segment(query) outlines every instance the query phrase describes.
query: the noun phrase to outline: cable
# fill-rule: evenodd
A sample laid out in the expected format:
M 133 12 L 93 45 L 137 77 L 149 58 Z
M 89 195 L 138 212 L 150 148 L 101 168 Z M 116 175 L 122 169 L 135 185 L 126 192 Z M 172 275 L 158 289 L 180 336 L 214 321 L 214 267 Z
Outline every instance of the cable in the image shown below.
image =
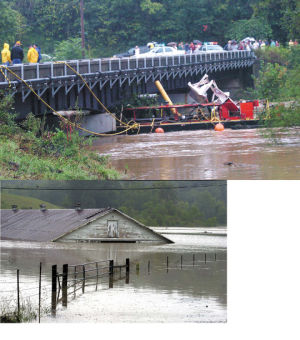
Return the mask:
M 51 110 L 54 114 L 58 116 L 64 121 L 68 124 L 85 132 L 98 136 L 105 136 L 103 137 L 118 135 L 125 133 L 130 130 L 133 129 L 138 129 L 139 132 L 140 124 L 134 122 L 132 125 L 122 122 L 105 107 L 90 88 L 82 76 L 75 70 L 69 65 L 65 62 L 54 62 L 57 63 L 62 63 L 69 67 L 72 71 L 76 73 L 82 80 L 94 97 L 106 111 L 107 113 L 111 114 L 114 118 L 127 127 L 125 130 L 111 134 L 104 134 L 95 132 L 84 128 L 77 124 L 72 122 L 50 106 L 46 101 L 42 99 L 28 83 L 9 68 L 3 65 L 0 65 L 0 69 L 3 74 L 2 70 L 3 68 L 5 69 L 26 85 L 36 97 L 38 97 L 41 102 Z
M 29 188 L 19 187 L 1 187 L 2 190 L 37 190 L 58 191 L 62 190 L 65 191 L 95 191 L 99 190 L 106 191 L 127 191 L 148 190 L 163 190 L 182 189 L 186 189 L 212 187 L 226 187 L 226 183 L 218 183 L 221 181 L 215 181 L 215 183 L 204 183 L 200 185 L 196 185 L 193 183 L 189 186 L 166 187 L 150 187 L 128 188 L 45 188 L 35 187 Z M 196 181 L 191 181 L 194 182 Z

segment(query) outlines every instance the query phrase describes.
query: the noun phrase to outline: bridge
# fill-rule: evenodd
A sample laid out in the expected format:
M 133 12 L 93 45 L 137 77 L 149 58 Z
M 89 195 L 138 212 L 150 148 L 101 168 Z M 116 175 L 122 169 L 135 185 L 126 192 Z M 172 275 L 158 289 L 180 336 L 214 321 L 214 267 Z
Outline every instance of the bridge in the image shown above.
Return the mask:
M 157 90 L 154 85 L 154 80 L 160 80 L 167 91 L 177 91 L 186 89 L 188 81 L 195 82 L 199 80 L 204 73 L 212 74 L 215 79 L 222 78 L 243 78 L 242 74 L 248 75 L 252 73 L 252 66 L 255 61 L 254 53 L 247 51 L 224 51 L 213 53 L 200 52 L 194 54 L 141 58 L 112 58 L 81 60 L 72 60 L 64 62 L 48 62 L 37 64 L 25 64 L 15 65 L 8 68 L 2 68 L 0 74 L 0 89 L 11 89 L 15 99 L 15 109 L 19 114 L 19 118 L 24 118 L 30 111 L 37 116 L 51 110 L 36 96 L 23 80 L 46 102 L 55 110 L 63 110 L 75 108 L 79 108 L 96 112 L 103 111 L 102 107 L 87 88 L 86 83 L 105 106 L 109 106 L 118 103 L 126 96 L 133 94 L 155 93 Z

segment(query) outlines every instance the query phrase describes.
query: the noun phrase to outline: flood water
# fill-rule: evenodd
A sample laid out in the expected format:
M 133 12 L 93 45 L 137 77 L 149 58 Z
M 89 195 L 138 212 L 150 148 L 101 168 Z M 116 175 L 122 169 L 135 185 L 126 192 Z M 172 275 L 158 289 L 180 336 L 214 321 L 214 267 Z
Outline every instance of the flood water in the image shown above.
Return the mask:
M 91 279 L 83 295 L 80 288 L 76 293 L 75 298 L 71 288 L 67 307 L 57 306 L 56 317 L 44 313 L 41 319 L 41 323 L 62 322 L 128 322 L 132 323 L 141 322 L 227 322 L 227 268 L 226 235 L 196 235 L 177 229 L 178 233 L 173 230 L 165 235 L 176 243 L 165 245 L 119 244 L 78 244 L 40 243 L 1 241 L 1 261 L 0 300 L 9 300 L 16 304 L 16 269 L 20 269 L 20 285 L 21 295 L 23 299 L 29 296 L 33 305 L 37 308 L 39 262 L 43 263 L 42 286 L 42 309 L 50 308 L 51 284 L 51 265 L 57 264 L 61 272 L 61 265 L 65 263 L 76 264 L 102 260 L 113 259 L 115 264 L 124 264 L 126 258 L 130 258 L 130 274 L 127 282 L 123 271 L 116 270 L 114 275 L 113 288 L 109 288 L 109 281 L 107 277 L 99 278 L 96 291 L 95 279 Z
M 173 132 L 162 134 L 154 134 L 126 135 L 100 138 L 95 141 L 92 148 L 102 155 L 111 155 L 112 165 L 121 171 L 127 169 L 129 179 L 150 180 L 204 180 L 217 179 L 221 180 L 244 179 L 300 179 L 300 130 L 295 128 L 285 132 L 279 132 L 280 144 L 273 144 L 262 136 L 263 129 L 232 130 L 228 129 L 222 132 L 216 132 L 212 130 L 201 130 L 195 131 Z

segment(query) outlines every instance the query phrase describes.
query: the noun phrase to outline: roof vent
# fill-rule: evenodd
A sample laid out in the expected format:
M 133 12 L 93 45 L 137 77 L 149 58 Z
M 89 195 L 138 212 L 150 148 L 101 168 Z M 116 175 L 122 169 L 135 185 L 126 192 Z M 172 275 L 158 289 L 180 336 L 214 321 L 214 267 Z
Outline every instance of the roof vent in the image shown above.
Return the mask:
M 75 206 L 75 210 L 79 212 L 82 211 L 81 204 L 80 202 L 77 202 Z
M 40 204 L 40 210 L 44 212 L 44 211 L 48 210 L 46 208 L 46 205 L 44 204 Z
M 17 205 L 13 205 L 11 206 L 13 211 L 16 212 L 18 211 L 18 206 Z

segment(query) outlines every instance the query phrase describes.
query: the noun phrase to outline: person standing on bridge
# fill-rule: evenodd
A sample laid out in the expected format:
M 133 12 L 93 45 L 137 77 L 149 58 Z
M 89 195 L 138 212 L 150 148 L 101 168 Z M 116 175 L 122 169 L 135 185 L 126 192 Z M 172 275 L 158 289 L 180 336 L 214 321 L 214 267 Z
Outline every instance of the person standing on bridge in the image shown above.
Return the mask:
M 189 43 L 185 43 L 184 47 L 185 51 L 185 54 L 189 54 L 190 50 L 190 46 Z
M 39 55 L 36 49 L 31 45 L 29 48 L 28 52 L 27 57 L 29 63 L 37 63 L 38 61 Z
M 140 53 L 140 49 L 137 45 L 135 48 L 135 54 L 137 57 Z
M 4 46 L 2 51 L 1 52 L 2 59 L 2 63 L 7 66 L 9 66 L 11 62 L 11 53 L 9 49 L 9 45 L 8 43 L 4 43 Z
M 41 60 L 42 58 L 41 52 L 41 48 L 36 44 L 33 44 L 34 49 L 35 48 L 38 53 L 38 62 L 37 60 L 38 64 Z
M 24 55 L 23 50 L 21 46 L 21 42 L 19 41 L 17 41 L 12 49 L 11 54 L 12 63 L 15 64 L 21 64 L 23 61 Z

